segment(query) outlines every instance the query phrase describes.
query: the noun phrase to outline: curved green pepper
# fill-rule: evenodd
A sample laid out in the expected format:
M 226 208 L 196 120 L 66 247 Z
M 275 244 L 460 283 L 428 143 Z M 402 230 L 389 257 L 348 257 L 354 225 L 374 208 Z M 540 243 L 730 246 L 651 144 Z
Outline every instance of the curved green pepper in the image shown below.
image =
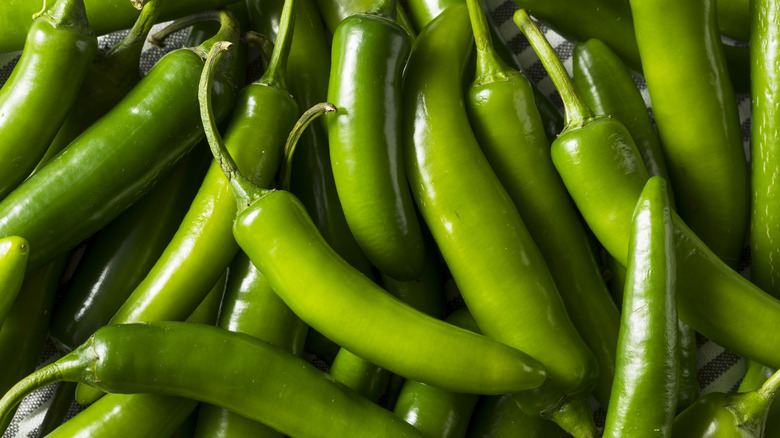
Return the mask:
M 594 392 L 598 400 L 605 406 L 608 402 L 615 365 L 615 350 L 620 316 L 606 288 L 597 262 L 591 251 L 586 231 L 552 163 L 549 153 L 549 145 L 541 118 L 534 104 L 533 93 L 526 78 L 502 62 L 494 51 L 485 16 L 478 1 L 467 0 L 477 47 L 477 71 L 475 79 L 466 92 L 466 107 L 475 136 L 488 161 L 512 199 L 551 272 L 573 324 L 598 360 L 599 376 Z
M 127 94 L 141 79 L 140 60 L 143 46 L 147 36 L 158 16 L 164 0 L 147 0 L 137 20 L 125 38 L 109 50 L 100 50 L 90 66 L 72 108 L 35 169 L 39 168 L 68 145 L 76 137 L 101 116 L 107 112 Z
M 72 142 L 65 153 L 60 154 L 28 179 L 0 203 L 0 236 L 18 235 L 28 239 L 31 248 L 29 264 L 34 269 L 72 248 L 115 218 L 158 183 L 168 170 L 193 148 L 203 136 L 201 123 L 197 113 L 197 80 L 203 65 L 201 54 L 213 42 L 207 42 L 198 48 L 177 50 L 169 53 L 160 60 L 140 83 L 115 107 Z M 227 67 L 229 79 L 223 76 L 218 87 L 218 117 L 225 117 L 234 100 L 233 72 Z
M 181 396 L 219 405 L 246 417 L 263 422 L 287 435 L 320 437 L 337 436 L 392 437 L 420 437 L 415 429 L 385 410 L 324 377 L 322 372 L 307 362 L 271 345 L 250 336 L 206 325 L 183 322 L 158 322 L 104 326 L 88 342 L 54 363 L 38 370 L 21 381 L 0 400 L 0 415 L 3 419 L 23 396 L 35 389 L 59 381 L 80 381 L 114 393 L 149 393 Z
M 81 85 L 97 50 L 97 40 L 86 19 L 83 0 L 60 0 L 34 20 L 27 37 L 21 58 L 0 91 L 0 136 L 3 140 L 0 147 L 0 199 L 4 198 L 29 175 L 43 155 L 75 102 Z
M 368 276 L 373 276 L 373 267 L 360 249 L 349 229 L 338 199 L 329 156 L 326 126 L 324 120 L 315 120 L 303 134 L 298 146 L 292 172 L 291 189 L 302 201 L 328 243 L 351 264 Z M 300 0 L 296 10 L 296 24 L 293 30 L 293 38 L 288 61 L 287 80 L 291 92 L 300 108 L 309 108 L 326 99 L 330 66 L 330 48 L 326 31 L 314 0 Z M 255 30 L 274 39 L 278 32 L 278 24 L 283 4 L 283 0 L 246 0 Z M 310 331 L 307 342 L 319 335 L 314 331 Z
M 642 157 L 650 176 L 660 176 L 669 182 L 669 175 L 661 144 L 646 106 L 633 77 L 623 62 L 611 48 L 598 39 L 592 39 L 575 45 L 573 53 L 573 79 L 581 96 L 587 105 L 597 114 L 611 116 L 620 121 L 629 131 Z M 674 203 L 672 186 L 667 184 L 671 202 Z
M 679 363 L 675 282 L 676 270 L 673 229 L 670 205 L 664 180 L 660 177 L 650 177 L 640 195 L 633 215 L 624 303 L 617 349 L 617 362 L 604 433 L 604 437 L 670 437 L 676 409 L 678 386 L 678 369 Z
M 720 37 L 715 26 L 715 1 L 684 2 L 659 0 L 651 1 L 631 1 L 635 30 L 655 120 L 664 150 L 679 215 L 704 242 L 733 269 L 737 267 L 744 247 L 749 215 L 749 180 L 735 95 L 725 64 Z
M 568 127 L 552 145 L 553 161 L 576 205 L 591 229 L 605 249 L 622 264 L 626 264 L 630 231 L 630 218 L 639 195 L 649 176 L 629 133 L 619 122 L 603 117 L 594 117 L 574 92 L 574 88 L 564 70 L 553 76 L 570 81 L 559 88 L 567 108 Z M 780 366 L 780 352 L 771 346 L 780 343 L 780 333 L 777 329 L 780 318 L 780 302 L 758 288 L 726 265 L 674 214 L 676 252 L 678 267 L 678 316 L 686 323 L 709 339 L 745 357 L 773 366 Z M 524 14 L 518 11 L 514 21 L 521 21 Z M 754 333 L 763 333 L 760 338 Z
M 541 388 L 517 396 L 528 400 L 527 407 L 551 418 L 577 436 L 594 436 L 596 432 L 590 408 L 590 394 L 598 374 L 598 366 L 595 358 L 573 326 L 547 266 L 511 199 L 490 167 L 473 134 L 463 102 L 463 77 L 473 46 L 466 4 L 449 7 L 425 28 L 418 37 L 405 71 L 404 100 L 405 161 L 415 201 L 432 233 L 468 307 L 484 334 L 528 353 L 543 363 L 551 377 Z
M 455 438 L 465 436 L 471 416 L 479 397 L 473 394 L 456 393 L 433 386 L 411 380 L 407 380 L 402 387 L 394 409 L 395 414 L 417 428 L 424 437 L 435 438 Z M 476 322 L 465 307 L 455 311 L 448 316 L 446 321 L 464 329 L 479 333 Z
M 195 192 L 207 165 L 202 153 L 207 151 L 195 150 L 196 155 L 192 155 L 154 189 L 91 238 L 73 274 L 65 287 L 51 322 L 50 334 L 65 351 L 69 351 L 81 344 L 96 330 L 107 323 L 153 265 L 173 235 L 185 212 Z
M 540 385 L 545 379 L 543 368 L 536 360 L 521 352 L 494 341 L 448 324 L 417 311 L 386 292 L 338 256 L 318 232 L 302 204 L 290 192 L 262 190 L 241 175 L 225 148 L 213 120 L 209 97 L 211 69 L 206 68 L 201 89 L 202 112 L 212 150 L 230 181 L 242 211 L 237 216 L 233 231 L 237 242 L 267 279 L 273 289 L 302 320 L 338 344 L 371 362 L 403 376 L 463 392 L 489 393 L 518 390 Z M 324 110 L 335 111 L 333 104 L 323 104 Z M 307 117 L 315 112 L 316 108 L 305 113 Z M 214 59 L 218 59 L 219 53 L 215 47 Z
M 250 335 L 286 350 L 297 356 L 301 355 L 308 327 L 295 316 L 271 289 L 267 281 L 243 252 L 239 253 L 230 265 L 227 285 L 217 326 L 225 329 Z M 280 433 L 263 424 L 245 418 L 237 414 L 212 405 L 202 404 L 199 409 L 195 437 L 227 437 L 231 438 L 246 437 L 281 437 Z
M 421 274 L 423 261 L 422 235 L 409 190 L 403 165 L 400 134 L 401 128 L 401 91 L 402 73 L 411 48 L 411 38 L 395 21 L 395 0 L 378 0 L 366 13 L 351 15 L 341 22 L 334 32 L 328 100 L 340 110 L 327 118 L 331 162 L 340 202 L 352 234 L 368 258 L 381 272 L 400 280 L 412 280 Z

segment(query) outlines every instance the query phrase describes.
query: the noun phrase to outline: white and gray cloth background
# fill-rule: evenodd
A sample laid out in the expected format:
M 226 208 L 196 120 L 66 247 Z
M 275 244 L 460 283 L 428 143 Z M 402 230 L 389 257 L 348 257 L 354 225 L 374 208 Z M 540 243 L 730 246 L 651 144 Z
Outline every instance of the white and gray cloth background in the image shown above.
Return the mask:
M 512 1 L 487 0 L 493 20 L 523 67 L 525 73 L 553 103 L 562 109 L 562 102 L 545 70 L 533 50 L 514 24 L 512 16 L 517 7 Z M 698 379 L 702 394 L 715 391 L 724 392 L 735 392 L 745 372 L 745 361 L 733 353 L 699 335 L 697 339 Z M 25 399 L 20 406 L 14 419 L 2 438 L 23 438 L 34 437 L 56 386 L 52 385 L 36 392 Z M 186 38 L 185 30 L 170 36 L 164 49 L 153 47 L 147 43 L 141 61 L 141 70 L 145 73 L 166 53 L 183 45 Z M 571 74 L 572 54 L 574 44 L 552 31 L 542 26 L 546 36 Z M 750 98 L 746 95 L 738 95 L 738 104 L 744 145 L 749 164 L 750 112 Z M 0 86 L 6 81 L 22 52 L 0 53 Z M 49 364 L 61 356 L 52 342 L 47 341 L 38 366 Z M 128 31 L 120 31 L 100 37 L 100 45 L 111 47 L 124 37 Z M 635 75 L 635 81 L 649 107 L 649 96 L 643 79 Z M 742 274 L 749 277 L 749 261 L 746 257 L 742 264 Z M 80 409 L 74 405 L 67 417 L 75 415 Z M 603 418 L 603 409 L 596 413 L 597 421 Z M 164 27 L 164 23 L 156 26 L 152 32 Z

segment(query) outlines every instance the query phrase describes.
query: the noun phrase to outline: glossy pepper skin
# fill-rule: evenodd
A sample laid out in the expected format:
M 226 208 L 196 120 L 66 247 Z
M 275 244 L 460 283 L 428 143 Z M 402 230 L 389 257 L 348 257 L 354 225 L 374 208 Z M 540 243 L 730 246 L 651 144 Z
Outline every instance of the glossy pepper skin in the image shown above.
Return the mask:
M 91 238 L 73 274 L 65 287 L 51 322 L 50 334 L 66 352 L 82 344 L 96 330 L 107 323 L 153 265 L 173 235 L 187 209 L 207 166 L 202 145 L 162 182 L 149 193 Z
M 625 127 L 617 121 L 602 117 L 593 117 L 588 109 L 589 116 L 576 118 L 553 144 L 551 150 L 553 161 L 569 193 L 594 234 L 609 253 L 625 266 L 627 259 L 631 217 L 639 195 L 649 176 L 634 143 Z M 774 341 L 765 337 L 760 340 L 754 335 L 757 331 L 775 337 L 780 319 L 780 302 L 765 293 L 727 266 L 705 246 L 677 215 L 673 214 L 678 272 L 678 316 L 694 329 L 715 342 L 744 356 L 766 364 L 780 365 L 780 355 L 776 349 L 768 348 Z M 572 96 L 571 91 L 561 92 L 565 100 Z M 517 23 L 524 13 L 518 11 L 514 17 Z
M 32 23 L 31 17 L 41 9 L 41 2 L 26 0 L 7 0 L 0 5 L 0 29 L 5 30 L 0 36 L 0 52 L 5 52 L 21 50 L 27 33 Z M 138 11 L 134 8 L 129 0 L 84 0 L 88 19 L 91 26 L 98 35 L 132 27 L 138 16 Z M 182 1 L 168 1 L 160 16 L 161 21 L 165 21 L 212 9 L 232 3 L 236 0 L 186 0 Z
M 773 261 L 780 255 L 777 246 L 780 230 L 777 223 L 780 218 L 780 191 L 776 179 L 780 173 L 780 136 L 777 131 L 780 126 L 780 113 L 777 108 L 780 101 L 778 93 L 780 78 L 775 66 L 780 60 L 780 47 L 777 40 L 780 35 L 780 3 L 770 0 L 758 0 L 753 2 L 750 13 L 751 75 L 752 82 L 751 103 L 752 118 L 751 133 L 751 197 L 749 238 L 751 259 L 751 281 L 768 293 L 776 297 L 780 296 L 780 272 Z M 758 363 L 748 362 L 748 369 L 738 391 L 751 391 L 757 389 L 774 371 Z M 767 435 L 771 437 L 770 432 L 778 433 L 776 423 L 780 409 L 780 403 L 773 403 L 769 421 Z
M 265 422 L 281 432 L 293 436 L 331 437 L 336 436 L 395 437 L 420 437 L 414 428 L 391 414 L 323 376 L 322 372 L 307 362 L 271 345 L 250 336 L 206 325 L 182 322 L 156 322 L 106 326 L 102 328 L 84 345 L 48 367 L 40 370 L 7 394 L 2 403 L 3 416 L 19 401 L 18 396 L 26 393 L 28 389 L 62 380 L 78 380 L 115 393 L 134 393 L 143 392 L 186 397 L 219 405 L 254 420 Z M 141 347 L 148 354 L 137 354 Z
M 303 134 L 298 145 L 292 171 L 291 189 L 302 201 L 328 243 L 351 264 L 368 276 L 373 276 L 373 267 L 360 249 L 350 231 L 339 202 L 329 158 L 328 137 L 324 120 L 318 119 L 313 122 Z M 288 58 L 287 81 L 291 92 L 300 108 L 309 108 L 327 99 L 331 56 L 326 31 L 314 0 L 298 0 L 292 44 Z M 275 40 L 278 32 L 278 24 L 284 2 L 280 0 L 247 0 L 247 5 L 255 30 Z
M 744 246 L 749 214 L 749 180 L 735 95 L 725 64 L 720 37 L 715 26 L 715 1 L 684 2 L 656 0 L 630 2 L 639 51 L 642 59 L 655 120 L 663 146 L 679 215 L 704 242 L 733 269 L 737 266 Z
M 322 18 L 332 35 L 340 23 L 345 19 L 350 16 L 363 13 L 372 6 L 374 0 L 318 0 L 317 3 Z M 416 33 L 415 28 L 405 10 L 399 4 L 397 10 L 397 16 L 398 24 L 406 30 L 410 37 L 415 37 Z
M 27 37 L 22 56 L 0 91 L 0 166 L 0 199 L 4 198 L 27 177 L 44 154 L 75 101 L 82 82 L 97 51 L 97 40 L 86 19 L 83 0 L 60 0 L 34 20 Z
M 595 434 L 588 400 L 598 374 L 598 363 L 572 324 L 546 264 L 511 199 L 490 167 L 472 132 L 463 101 L 463 77 L 473 46 L 466 4 L 447 8 L 420 33 L 406 68 L 404 88 L 404 116 L 405 158 L 413 196 L 471 312 L 484 334 L 528 353 L 544 364 L 551 378 L 543 387 L 518 396 L 535 401 L 527 407 L 552 417 L 580 436 Z
M 478 393 L 513 390 L 509 387 L 537 387 L 546 379 L 543 367 L 530 356 L 485 337 L 458 328 L 426 315 L 399 301 L 347 263 L 327 244 L 316 228 L 301 202 L 291 192 L 260 189 L 242 175 L 228 153 L 214 123 L 209 99 L 212 69 L 208 68 L 204 70 L 200 92 L 202 115 L 212 151 L 222 167 L 242 208 L 236 219 L 233 230 L 236 240 L 277 294 L 304 322 L 341 346 L 372 363 L 404 376 L 458 391 Z M 305 113 L 309 121 L 312 114 L 336 110 L 332 104 L 326 103 Z M 214 48 L 208 62 L 216 62 L 224 45 Z M 294 132 L 298 135 L 301 127 L 297 125 Z
M 604 437 L 645 437 L 670 436 L 675 415 L 678 389 L 678 369 L 679 363 L 675 280 L 676 270 L 672 216 L 664 180 L 656 176 L 649 179 L 640 195 L 633 215 L 624 303 L 617 349 L 617 363 L 604 433 Z
M 468 0 L 469 11 L 477 45 L 477 71 L 475 79 L 466 90 L 465 101 L 469 119 L 479 144 L 492 168 L 511 197 L 550 270 L 573 323 L 598 361 L 599 377 L 594 392 L 598 400 L 605 406 L 608 402 L 615 365 L 615 351 L 620 315 L 606 288 L 597 262 L 591 251 L 586 232 L 549 156 L 549 143 L 527 79 L 522 74 L 503 63 L 493 48 L 480 2 Z
M 301 356 L 308 327 L 291 311 L 269 286 L 267 281 L 243 252 L 239 252 L 230 265 L 227 284 L 218 322 L 218 327 L 252 336 L 288 351 L 297 356 Z M 267 426 L 216 406 L 203 404 L 199 408 L 197 424 L 194 437 L 222 437 L 231 438 L 250 437 L 279 437 L 283 435 Z
M 597 114 L 611 116 L 620 121 L 629 131 L 642 157 L 650 176 L 660 176 L 669 182 L 669 175 L 660 140 L 656 132 L 644 101 L 630 72 L 618 55 L 598 38 L 576 44 L 573 53 L 573 79 L 581 96 L 587 105 Z M 667 183 L 671 201 L 675 205 L 671 185 Z
M 71 141 L 102 115 L 106 113 L 128 93 L 141 79 L 140 64 L 141 53 L 146 39 L 159 14 L 161 7 L 165 0 L 148 0 L 144 5 L 142 10 L 132 28 L 124 39 L 109 50 L 99 50 L 89 67 L 74 104 L 37 166 L 39 168 L 68 145 Z
M 411 49 L 411 37 L 394 21 L 396 2 L 383 0 L 374 4 L 366 13 L 351 15 L 340 23 L 333 36 L 330 80 L 328 88 L 328 100 L 338 108 L 338 112 L 327 117 L 331 163 L 339 199 L 352 234 L 368 258 L 381 272 L 400 280 L 412 280 L 422 272 L 423 246 L 422 235 L 409 190 L 402 158 L 401 129 L 401 91 L 402 73 Z
M 57 156 L 0 203 L 0 236 L 19 235 L 31 242 L 30 266 L 34 269 L 68 250 L 107 224 L 154 186 L 168 170 L 194 147 L 203 135 L 197 108 L 197 81 L 204 62 L 200 55 L 192 50 L 181 49 L 165 55 L 138 85 L 114 108 L 73 141 L 67 151 Z M 228 79 L 222 79 L 217 86 L 217 115 L 225 117 L 234 100 L 234 84 Z
M 637 148 L 650 175 L 664 177 L 672 206 L 674 206 L 674 195 L 669 180 L 669 174 L 659 139 L 649 115 L 646 105 L 631 74 L 623 62 L 612 49 L 598 39 L 592 39 L 575 45 L 573 56 L 573 78 L 577 88 L 586 104 L 597 114 L 608 115 L 617 119 L 627 128 Z M 679 322 L 681 365 L 680 388 L 678 410 L 686 407 L 698 397 L 699 387 L 697 378 L 695 333 L 685 323 Z M 616 303 L 620 306 L 622 302 L 625 279 L 625 268 L 608 255 L 611 272 L 617 277 L 610 287 L 616 297 Z
M 238 247 L 232 237 L 232 220 L 236 213 L 235 199 L 217 163 L 212 162 L 195 197 L 178 229 L 158 260 L 111 320 L 112 324 L 158 320 L 181 320 L 192 311 L 227 267 L 238 252 Z M 226 138 L 242 169 L 259 185 L 268 186 L 272 181 L 281 160 L 284 141 L 298 114 L 298 108 L 282 82 L 284 74 L 275 67 L 269 69 L 264 77 L 240 90 L 228 126 Z
M 394 413 L 417 428 L 424 437 L 456 438 L 465 436 L 468 425 L 476 404 L 479 399 L 479 395 L 456 393 L 408 379 L 402 387 L 394 408 Z M 461 308 L 450 314 L 446 321 L 460 327 L 479 334 L 479 329 L 474 320 L 466 308 Z

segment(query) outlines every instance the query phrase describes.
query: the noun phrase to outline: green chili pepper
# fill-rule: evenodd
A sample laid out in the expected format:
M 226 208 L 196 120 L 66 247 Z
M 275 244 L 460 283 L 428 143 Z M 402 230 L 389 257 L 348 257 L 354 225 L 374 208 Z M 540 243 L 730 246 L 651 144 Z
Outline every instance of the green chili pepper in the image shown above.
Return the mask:
M 466 3 L 464 0 L 411 0 L 406 2 L 410 10 L 410 14 L 418 30 L 423 29 L 426 25 L 450 6 Z M 563 127 L 563 118 L 560 111 L 538 87 L 535 82 L 530 82 L 538 110 L 542 118 L 548 139 L 553 140 Z M 509 63 L 519 70 L 523 70 L 509 47 L 507 41 L 503 38 L 503 34 L 497 31 L 497 26 L 491 25 L 489 29 L 493 37 L 498 43 L 495 47 L 503 61 Z
M 363 13 L 371 7 L 375 0 L 318 0 L 317 4 L 323 20 L 331 33 L 335 33 L 336 28 L 343 20 L 352 15 Z M 399 4 L 397 7 L 397 16 L 398 24 L 406 30 L 410 37 L 414 38 L 416 34 L 415 28 L 403 7 Z
M 340 110 L 327 118 L 331 163 L 339 197 L 349 227 L 362 250 L 379 271 L 399 280 L 412 280 L 421 274 L 423 261 L 423 245 L 421 232 L 406 179 L 401 152 L 400 128 L 401 124 L 401 87 L 402 73 L 411 48 L 411 38 L 395 21 L 395 0 L 378 0 L 366 13 L 352 15 L 343 20 L 334 32 L 328 100 Z
M 777 202 L 780 197 L 775 176 L 780 169 L 780 157 L 777 146 L 780 137 L 776 130 L 780 124 L 780 119 L 776 113 L 778 102 L 776 91 L 780 85 L 780 77 L 774 65 L 780 58 L 780 46 L 776 43 L 780 32 L 780 17 L 777 3 L 769 0 L 756 0 L 751 11 L 750 29 L 751 59 L 751 107 L 752 115 L 751 138 L 751 182 L 750 233 L 751 281 L 768 293 L 776 297 L 780 296 L 780 275 L 773 259 L 779 256 L 775 241 L 780 234 L 776 221 L 780 212 Z M 756 390 L 775 370 L 749 360 L 747 367 L 747 372 L 740 385 L 739 392 Z M 772 414 L 780 413 L 780 403 L 772 403 Z
M 568 126 L 552 146 L 553 162 L 581 214 L 604 248 L 624 266 L 627 259 L 630 230 L 630 218 L 637 199 L 649 176 L 629 133 L 619 122 L 603 117 L 595 117 L 576 94 L 573 85 L 561 66 L 552 73 L 567 109 Z M 780 302 L 762 291 L 743 277 L 729 268 L 703 244 L 675 213 L 674 218 L 678 270 L 678 316 L 686 323 L 709 339 L 745 357 L 774 366 L 780 366 L 780 353 L 772 346 L 779 342 Z M 515 22 L 531 22 L 524 11 L 515 14 Z M 760 338 L 754 333 L 763 333 Z
M 32 269 L 72 248 L 112 220 L 154 186 L 172 166 L 194 147 L 203 136 L 200 120 L 192 108 L 197 98 L 193 83 L 202 68 L 201 53 L 210 47 L 211 41 L 190 50 L 176 50 L 163 57 L 139 84 L 115 107 L 69 145 L 67 153 L 59 154 L 0 203 L 0 236 L 19 235 L 29 240 L 31 250 L 29 263 Z M 225 117 L 234 99 L 231 64 L 225 63 L 226 73 L 230 78 L 221 79 L 218 89 L 218 116 Z M 232 24 L 225 13 L 224 27 L 218 38 L 237 39 Z
M 474 394 L 468 394 L 456 393 L 433 386 L 407 379 L 400 392 L 394 410 L 395 414 L 417 428 L 424 437 L 437 438 L 453 438 L 465 436 L 469 421 L 479 397 Z M 455 325 L 474 332 L 480 333 L 476 323 L 466 308 L 462 308 L 450 314 L 446 320 Z
M 162 320 L 181 320 L 192 311 L 227 267 L 239 249 L 231 233 L 232 220 L 236 212 L 235 199 L 218 165 L 212 162 L 200 188 L 178 229 L 153 267 L 111 319 L 110 324 Z M 285 86 L 285 63 L 292 32 L 283 31 L 287 42 L 278 44 L 275 50 L 276 58 L 259 80 L 243 88 L 238 95 L 229 124 L 228 143 L 239 145 L 235 153 L 240 156 L 243 168 L 260 186 L 270 185 L 280 161 L 286 133 L 294 124 L 298 108 Z M 80 384 L 79 401 L 88 403 L 100 396 L 97 392 Z
M 604 433 L 605 437 L 630 437 L 670 436 L 677 402 L 679 364 L 675 281 L 676 271 L 673 228 L 670 205 L 664 181 L 661 177 L 651 177 L 641 192 L 633 217 L 629 249 L 625 295 L 617 351 L 617 363 Z
M 299 145 L 291 182 L 291 189 L 302 201 L 328 243 L 351 264 L 368 276 L 373 276 L 373 268 L 350 232 L 339 203 L 329 157 L 327 131 L 323 120 L 315 120 L 308 130 L 304 132 Z M 330 49 L 325 28 L 313 0 L 299 0 L 288 62 L 287 79 L 290 89 L 300 108 L 308 108 L 326 99 L 330 66 Z M 278 32 L 278 24 L 283 4 L 283 0 L 246 0 L 255 30 L 274 39 Z M 315 331 L 309 331 L 307 342 L 318 335 Z
M 138 17 L 138 10 L 133 6 L 142 5 L 150 0 L 84 0 L 87 16 L 92 27 L 96 33 L 100 35 L 119 30 L 130 28 Z M 41 9 L 41 2 L 24 0 L 13 0 L 3 3 L 0 7 L 0 29 L 5 30 L 0 37 L 0 53 L 22 49 L 26 35 L 32 24 L 31 16 Z M 235 0 L 185 0 L 183 1 L 168 1 L 161 12 L 160 17 L 161 21 L 166 21 L 193 14 L 197 12 L 209 10 L 235 2 Z
M 157 18 L 164 0 L 147 0 L 138 18 L 126 37 L 109 50 L 99 50 L 88 70 L 71 110 L 37 166 L 39 168 L 68 145 L 76 137 L 101 116 L 107 112 L 127 94 L 141 79 L 140 60 L 142 49 L 146 38 Z
M 307 326 L 296 317 L 271 289 L 267 281 L 243 252 L 239 252 L 235 259 L 230 264 L 228 281 L 218 323 L 219 327 L 253 336 L 288 351 L 297 356 L 301 355 L 307 330 Z M 281 437 L 279 433 L 262 424 L 212 405 L 202 404 L 199 411 L 195 437 Z
M 680 216 L 703 241 L 733 269 L 738 265 L 744 245 L 749 213 L 749 183 L 736 100 L 720 47 L 721 39 L 714 26 L 716 10 L 713 1 L 683 2 L 658 0 L 654 1 L 636 1 L 631 4 L 638 44 L 652 105 L 654 118 L 662 141 Z
M 225 148 L 211 115 L 210 94 L 212 70 L 205 68 L 200 94 L 204 121 L 209 122 L 206 133 L 212 148 L 230 182 L 242 211 L 237 216 L 233 232 L 237 242 L 267 279 L 272 288 L 302 320 L 338 344 L 371 362 L 403 376 L 462 392 L 491 393 L 517 390 L 541 385 L 545 378 L 543 366 L 526 354 L 484 337 L 453 326 L 419 312 L 395 298 L 349 265 L 330 248 L 316 229 L 301 203 L 290 192 L 262 190 L 242 176 Z M 313 108 L 303 115 L 306 124 L 316 112 L 336 110 L 332 104 L 323 104 L 321 108 Z M 214 58 L 218 60 L 219 52 L 215 48 Z M 292 133 L 299 133 L 300 125 Z
M 194 194 L 207 166 L 202 150 L 197 150 L 163 182 L 90 239 L 75 271 L 68 282 L 52 319 L 50 330 L 51 335 L 65 351 L 69 351 L 84 342 L 96 330 L 107 323 L 153 265 L 173 235 Z
M 603 281 L 600 270 L 591 250 L 586 232 L 549 156 L 549 145 L 539 113 L 534 105 L 533 94 L 526 78 L 502 62 L 493 48 L 484 13 L 478 0 L 467 0 L 477 48 L 477 71 L 475 79 L 466 92 L 466 107 L 474 133 L 488 161 L 512 199 L 551 272 L 571 320 L 598 361 L 599 377 L 594 391 L 597 398 L 604 406 L 608 403 L 615 365 L 615 354 L 620 316 Z
M 173 432 L 197 407 L 197 401 L 180 397 L 161 396 L 149 394 L 108 394 L 92 404 L 48 434 L 46 438 L 67 438 L 80 437 L 87 438 L 105 436 L 121 436 L 127 438 L 169 438 Z M 214 324 L 225 286 L 224 275 L 191 315 L 187 318 L 188 322 L 204 324 Z M 72 383 L 61 381 L 60 385 Z
M 598 374 L 597 362 L 572 324 L 549 270 L 512 201 L 489 165 L 472 132 L 463 101 L 463 71 L 467 67 L 473 45 L 466 5 L 456 5 L 447 9 L 426 27 L 418 37 L 406 68 L 404 88 L 404 122 L 407 172 L 417 205 L 433 235 L 466 303 L 484 334 L 526 352 L 543 363 L 551 377 L 541 388 L 518 396 L 529 401 L 527 407 L 552 419 L 577 436 L 595 436 L 590 404 L 590 394 Z
M 38 370 L 20 382 L 0 400 L 0 414 L 4 418 L 20 398 L 36 388 L 62 380 L 83 382 L 113 393 L 147 393 L 182 396 L 218 405 L 251 419 L 264 422 L 283 433 L 294 436 L 420 437 L 415 429 L 385 410 L 324 377 L 322 372 L 307 362 L 271 345 L 250 336 L 206 325 L 181 322 L 158 322 L 104 326 L 89 341 L 56 362 Z
M 763 437 L 770 405 L 780 390 L 780 372 L 776 373 L 758 390 L 745 393 L 727 394 L 715 392 L 707 394 L 699 399 L 691 406 L 676 417 L 674 421 L 672 437 L 682 437 L 733 438 Z
M 17 236 L 9 236 L 11 237 L 0 238 L 0 327 L 5 320 L 17 297 L 22 286 L 26 271 L 29 252 L 29 245 L 25 239 Z
M 235 214 L 235 200 L 225 179 L 216 163 L 212 163 L 197 194 L 176 233 L 153 268 L 111 320 L 116 324 L 146 320 L 181 319 L 193 309 L 237 253 L 238 248 L 231 236 L 232 219 Z M 289 45 L 278 44 L 276 66 L 270 66 L 262 78 L 240 91 L 229 125 L 228 142 L 244 149 L 233 151 L 241 157 L 242 167 L 259 184 L 266 186 L 271 182 L 281 159 L 281 151 L 286 133 L 294 124 L 298 109 L 284 86 L 284 61 Z
M 636 145 L 651 176 L 660 176 L 669 182 L 669 174 L 660 141 L 654 127 L 645 103 L 628 68 L 612 49 L 601 41 L 596 39 L 591 39 L 585 42 L 576 44 L 573 53 L 573 78 L 579 92 L 585 102 L 596 114 L 608 115 L 617 119 L 628 129 Z M 667 185 L 671 203 L 674 203 L 672 186 Z
M 578 90 L 586 103 L 596 114 L 608 115 L 617 119 L 627 128 L 639 151 L 650 175 L 662 176 L 668 182 L 669 177 L 661 145 L 643 99 L 637 88 L 633 78 L 625 65 L 611 49 L 599 40 L 592 39 L 575 45 L 573 60 L 573 78 Z M 687 324 L 679 322 L 679 343 L 681 370 L 679 385 L 678 411 L 688 406 L 698 397 L 699 387 L 697 378 L 696 349 L 695 333 Z M 622 305 L 625 276 L 625 268 L 608 255 L 609 268 L 616 277 L 611 289 L 618 305 Z M 667 182 L 666 187 L 672 204 L 674 203 L 672 187 Z
M 22 56 L 0 91 L 0 136 L 3 140 L 0 149 L 0 199 L 4 198 L 27 177 L 44 154 L 75 101 L 82 82 L 97 51 L 97 40 L 86 19 L 83 0 L 60 0 L 36 18 L 27 36 Z

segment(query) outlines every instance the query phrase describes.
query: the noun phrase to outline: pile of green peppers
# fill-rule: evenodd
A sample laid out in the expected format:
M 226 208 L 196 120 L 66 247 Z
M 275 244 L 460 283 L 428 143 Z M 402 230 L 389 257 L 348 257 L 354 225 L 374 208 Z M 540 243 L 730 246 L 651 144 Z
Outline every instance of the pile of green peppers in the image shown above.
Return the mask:
M 490 16 L 480 0 L 48 0 L 11 0 L 0 6 L 0 53 L 21 50 L 21 57 L 0 90 L 0 352 L 0 428 L 8 429 L 20 401 L 38 389 L 60 381 L 36 431 L 37 436 L 66 437 L 671 437 L 780 437 L 780 300 L 780 0 L 515 0 Z M 700 394 L 696 365 L 696 333 L 747 359 L 748 369 L 737 392 Z M 500 12 L 524 35 L 561 98 L 562 112 L 525 75 L 498 27 L 490 21 Z M 138 67 L 145 41 L 164 47 L 170 34 L 187 28 L 187 45 L 168 51 L 146 74 Z M 571 76 L 536 23 L 536 19 L 575 42 Z M 751 93 L 751 147 L 746 158 L 735 97 Z M 47 338 L 58 347 L 61 358 L 35 369 Z M 98 47 L 97 35 L 130 28 L 115 47 Z M 640 75 L 646 80 L 653 116 L 635 83 Z M 751 264 L 750 280 L 736 272 L 748 253 Z M 152 36 L 153 24 L 173 20 Z M 745 43 L 728 46 L 722 35 Z

